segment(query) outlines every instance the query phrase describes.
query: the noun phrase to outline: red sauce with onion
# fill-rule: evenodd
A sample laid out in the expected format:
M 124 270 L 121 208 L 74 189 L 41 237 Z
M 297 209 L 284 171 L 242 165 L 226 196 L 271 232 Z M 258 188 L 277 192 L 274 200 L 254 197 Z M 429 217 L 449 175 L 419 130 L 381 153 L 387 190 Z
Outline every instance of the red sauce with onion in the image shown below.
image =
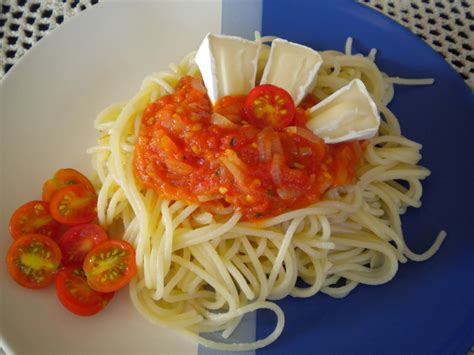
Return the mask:
M 244 219 L 252 220 L 274 216 L 286 210 L 303 207 L 318 201 L 328 188 L 352 183 L 356 175 L 356 168 L 361 160 L 366 141 L 355 141 L 329 145 L 304 127 L 307 118 L 306 109 L 318 102 L 314 96 L 308 96 L 299 106 L 292 126 L 276 132 L 270 128 L 259 129 L 245 122 L 242 113 L 245 96 L 223 97 L 213 109 L 201 80 L 187 76 L 181 79 L 174 94 L 164 96 L 148 106 L 143 114 L 139 137 L 135 145 L 134 168 L 135 177 L 142 186 L 152 189 L 165 198 L 173 200 L 183 200 L 200 204 L 210 209 L 231 206 L 242 213 Z

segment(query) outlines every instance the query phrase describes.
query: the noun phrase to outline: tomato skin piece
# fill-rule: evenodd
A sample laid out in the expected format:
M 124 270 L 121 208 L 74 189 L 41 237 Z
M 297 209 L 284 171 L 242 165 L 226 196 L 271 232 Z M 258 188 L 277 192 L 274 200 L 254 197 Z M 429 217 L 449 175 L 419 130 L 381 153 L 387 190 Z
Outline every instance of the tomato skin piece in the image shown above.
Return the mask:
M 55 274 L 60 264 L 61 256 L 61 252 L 56 242 L 52 239 L 46 236 L 38 234 L 29 234 L 21 237 L 13 242 L 7 253 L 6 259 L 7 269 L 11 277 L 19 284 L 24 287 L 34 289 L 47 287 L 53 280 Z
M 69 266 L 61 269 L 58 273 L 55 280 L 56 292 L 58 298 L 65 308 L 76 315 L 83 316 L 91 316 L 99 312 L 106 307 L 114 295 L 114 292 L 108 293 L 102 293 L 95 291 L 89 287 L 84 273 L 81 267 L 75 267 Z
M 128 242 L 121 240 L 110 240 L 97 246 L 88 253 L 84 260 L 83 268 L 85 272 L 89 286 L 93 289 L 100 292 L 110 292 L 118 290 L 127 284 L 133 277 L 136 273 L 135 252 L 133 248 Z
M 9 230 L 14 240 L 24 235 L 31 234 L 40 234 L 56 239 L 59 233 L 60 228 L 60 224 L 54 220 L 49 211 L 49 203 L 42 201 L 31 201 L 19 207 L 13 214 L 9 223 Z
M 266 84 L 262 85 L 259 85 L 252 89 L 247 96 L 243 111 L 248 122 L 259 128 L 271 127 L 276 130 L 280 130 L 290 125 L 292 122 L 296 113 L 295 105 L 292 98 L 288 92 L 281 88 L 270 84 Z
M 88 252 L 92 250 L 96 246 L 110 239 L 104 229 L 97 225 L 93 224 L 82 224 L 80 225 L 74 226 L 69 229 L 59 238 L 58 243 L 63 255 L 62 263 L 65 265 L 73 265 L 82 267 L 84 259 Z
M 52 178 L 46 181 L 43 186 L 42 197 L 43 201 L 50 201 L 55 192 L 59 190 L 64 187 L 72 185 L 80 184 L 92 191 L 95 191 L 93 186 L 89 179 L 78 171 L 74 169 L 70 168 L 65 168 L 57 171 Z
M 57 221 L 64 224 L 71 225 L 84 224 L 93 221 L 96 217 L 96 208 L 97 198 L 95 192 L 88 189 L 81 185 L 73 185 L 64 187 L 57 191 L 53 196 L 50 203 L 50 212 L 53 218 Z

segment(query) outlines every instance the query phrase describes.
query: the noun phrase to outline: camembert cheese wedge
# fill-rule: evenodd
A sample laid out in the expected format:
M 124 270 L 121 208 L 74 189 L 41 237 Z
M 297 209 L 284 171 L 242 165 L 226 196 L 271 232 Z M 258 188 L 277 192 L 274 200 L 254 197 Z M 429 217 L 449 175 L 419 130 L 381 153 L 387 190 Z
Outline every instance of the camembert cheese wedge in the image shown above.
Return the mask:
M 260 84 L 271 84 L 285 89 L 292 97 L 297 106 L 310 90 L 314 87 L 317 73 L 322 63 L 322 59 L 318 52 L 308 47 L 281 39 L 275 39 L 272 43 L 270 54 L 262 76 Z
M 203 41 L 196 54 L 195 61 L 199 68 L 210 99 L 214 105 L 220 97 L 231 95 L 246 95 L 255 85 L 255 81 L 260 48 L 260 44 L 239 37 L 208 34 Z
M 375 103 L 370 96 L 365 86 L 362 81 L 358 79 L 354 79 L 347 85 L 338 90 L 328 97 L 310 109 L 310 118 L 307 123 L 307 127 L 327 143 L 336 143 L 344 141 L 359 139 L 367 139 L 372 137 L 377 133 L 380 123 L 380 117 Z

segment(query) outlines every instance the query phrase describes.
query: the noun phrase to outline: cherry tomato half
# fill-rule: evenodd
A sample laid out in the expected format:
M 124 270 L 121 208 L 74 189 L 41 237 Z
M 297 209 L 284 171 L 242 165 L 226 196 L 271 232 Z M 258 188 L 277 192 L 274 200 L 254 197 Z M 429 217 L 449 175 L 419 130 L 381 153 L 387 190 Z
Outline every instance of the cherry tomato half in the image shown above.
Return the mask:
M 93 289 L 100 292 L 110 292 L 118 290 L 127 284 L 136 273 L 135 252 L 132 246 L 124 240 L 110 240 L 97 246 L 86 255 L 84 262 L 83 268 L 85 272 L 89 286 Z
M 36 289 L 48 286 L 52 281 L 55 273 L 59 266 L 61 258 L 61 252 L 58 246 L 54 240 L 48 237 L 38 234 L 28 234 L 14 241 L 7 253 L 6 260 L 8 272 L 15 281 L 23 287 Z
M 289 93 L 283 89 L 273 85 L 266 84 L 257 86 L 249 92 L 246 99 L 244 109 L 244 114 L 248 122 L 259 128 L 271 127 L 276 130 L 282 129 L 290 125 L 294 118 L 296 111 L 293 100 Z
M 82 266 L 86 254 L 96 246 L 108 240 L 107 233 L 100 226 L 93 224 L 84 224 L 80 225 L 74 226 L 68 230 L 59 238 L 58 243 L 63 255 L 62 263 L 65 265 L 77 265 Z
M 65 168 L 57 171 L 52 178 L 46 181 L 43 186 L 42 199 L 45 201 L 50 201 L 54 193 L 64 187 L 72 185 L 80 184 L 93 191 L 94 189 L 92 184 L 87 177 L 82 174 L 76 170 L 69 168 Z
M 96 215 L 96 202 L 97 200 L 95 192 L 88 189 L 82 185 L 73 185 L 64 187 L 54 193 L 50 203 L 50 213 L 55 220 L 63 224 L 72 225 L 88 223 L 95 219 Z
M 63 306 L 73 313 L 80 316 L 90 316 L 99 312 L 104 309 L 113 297 L 115 293 L 102 293 L 95 291 L 89 287 L 84 273 L 81 267 L 73 267 L 69 266 L 62 269 L 57 274 L 55 282 L 56 288 L 56 293 Z
M 28 234 L 41 234 L 55 239 L 59 233 L 60 225 L 57 221 L 56 222 L 50 214 L 49 207 L 49 203 L 42 201 L 31 201 L 18 208 L 13 214 L 10 220 L 9 226 L 9 230 L 13 238 L 17 239 L 22 236 Z

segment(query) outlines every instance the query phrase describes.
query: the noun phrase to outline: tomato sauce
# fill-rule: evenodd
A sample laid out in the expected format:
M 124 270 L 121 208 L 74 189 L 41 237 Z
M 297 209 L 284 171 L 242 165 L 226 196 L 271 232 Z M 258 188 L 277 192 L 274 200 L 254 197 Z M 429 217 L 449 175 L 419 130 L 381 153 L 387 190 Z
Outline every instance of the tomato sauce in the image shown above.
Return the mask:
M 141 127 L 135 147 L 134 164 L 134 173 L 137 180 L 142 186 L 152 189 L 167 199 L 187 201 L 200 204 L 210 209 L 231 206 L 242 213 L 245 220 L 252 220 L 274 216 L 286 210 L 303 207 L 320 200 L 325 191 L 332 187 L 352 183 L 356 175 L 356 169 L 362 158 L 366 141 L 355 141 L 329 145 L 305 128 L 307 117 L 306 109 L 318 102 L 314 96 L 308 96 L 297 108 L 293 126 L 277 131 L 268 127 L 260 129 L 247 123 L 242 115 L 245 96 L 233 96 L 220 99 L 213 109 L 201 80 L 187 76 L 181 79 L 174 94 L 164 96 L 148 106 L 143 114 Z

